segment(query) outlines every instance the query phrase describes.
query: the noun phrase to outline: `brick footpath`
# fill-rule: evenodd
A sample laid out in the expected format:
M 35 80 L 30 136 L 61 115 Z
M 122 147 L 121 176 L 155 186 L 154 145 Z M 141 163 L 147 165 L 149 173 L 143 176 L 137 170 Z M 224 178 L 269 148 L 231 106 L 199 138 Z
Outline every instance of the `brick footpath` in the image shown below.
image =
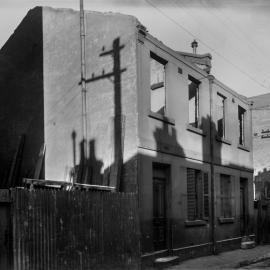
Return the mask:
M 244 249 L 239 249 L 227 252 L 219 253 L 221 254 L 202 257 L 181 262 L 177 265 L 166 268 L 166 270 L 200 269 L 251 269 L 253 263 L 265 261 L 270 259 L 270 245 L 261 245 L 252 249 L 242 250 Z

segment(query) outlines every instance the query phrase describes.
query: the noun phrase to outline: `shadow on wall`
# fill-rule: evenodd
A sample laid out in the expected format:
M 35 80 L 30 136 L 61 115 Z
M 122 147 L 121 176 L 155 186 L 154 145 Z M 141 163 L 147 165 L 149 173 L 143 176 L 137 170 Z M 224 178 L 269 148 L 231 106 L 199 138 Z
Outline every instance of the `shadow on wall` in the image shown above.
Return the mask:
M 202 136 L 202 151 L 203 161 L 206 162 L 211 163 L 211 146 L 210 129 L 212 130 L 213 158 L 213 162 L 216 166 L 216 164 L 221 164 L 221 153 L 222 143 L 216 140 L 216 138 L 220 138 L 218 136 L 218 131 L 216 127 L 216 123 L 212 121 L 211 120 L 210 116 L 208 116 L 202 118 L 200 127 L 203 131 L 205 135 L 206 136 Z
M 153 134 L 156 143 L 156 147 L 157 151 L 163 152 L 176 155 L 185 158 L 187 157 L 181 144 L 181 142 L 183 146 L 185 144 L 184 140 L 182 143 L 177 137 L 177 131 L 175 127 L 169 124 L 163 123 L 162 128 L 156 128 Z M 194 135 L 201 139 L 202 147 L 202 161 L 207 163 L 211 163 L 211 148 L 210 141 L 210 125 L 212 125 L 213 149 L 213 160 L 214 164 L 221 164 L 221 147 L 222 147 L 221 143 L 216 142 L 215 138 L 217 135 L 217 131 L 215 123 L 210 121 L 210 116 L 201 118 L 201 123 L 199 129 L 202 131 L 203 135 Z M 200 149 L 197 149 L 198 153 L 200 152 Z
M 97 160 L 95 150 L 95 140 L 89 140 L 89 158 L 85 157 L 84 141 L 80 142 L 80 163 L 76 165 L 76 131 L 73 131 L 72 135 L 73 147 L 73 153 L 74 167 L 71 172 L 71 176 L 76 182 L 83 183 L 115 186 L 119 191 L 122 175 L 123 151 L 123 129 L 125 122 L 125 118 L 122 113 L 121 98 L 122 98 L 121 79 L 121 74 L 127 70 L 126 68 L 121 68 L 121 58 L 120 53 L 124 46 L 120 44 L 120 38 L 118 37 L 112 41 L 112 50 L 106 51 L 104 46 L 102 49 L 102 53 L 98 56 L 103 57 L 107 57 L 111 56 L 113 60 L 113 71 L 106 73 L 103 70 L 101 75 L 92 74 L 92 77 L 85 80 L 88 83 L 104 79 L 108 79 L 113 83 L 114 89 L 114 135 L 113 133 L 114 141 L 114 155 L 113 164 L 110 165 L 110 168 L 105 168 L 104 176 L 101 172 L 103 165 L 103 161 Z
M 202 154 L 202 159 L 203 163 L 198 162 L 193 159 L 188 159 L 185 152 L 185 141 L 181 141 L 181 137 L 177 136 L 177 131 L 173 125 L 162 122 L 162 127 L 158 127 L 153 131 L 156 147 L 155 155 L 140 154 L 138 158 L 142 160 L 141 165 L 141 169 L 143 172 L 139 172 L 140 189 L 142 194 L 140 203 L 141 207 L 142 249 L 143 253 L 169 248 L 173 249 L 185 246 L 191 246 L 212 241 L 210 228 L 211 212 L 211 179 L 210 166 L 212 161 L 215 167 L 221 164 L 222 161 L 221 152 L 223 144 L 222 139 L 218 137 L 216 125 L 209 116 L 201 118 L 201 123 L 199 128 L 202 132 L 197 129 L 190 129 L 190 136 L 194 137 L 194 143 L 198 144 L 202 143 L 202 149 L 195 149 L 195 151 Z M 215 209 L 219 209 L 215 218 L 215 224 L 217 224 L 216 235 L 217 239 L 228 239 L 240 236 L 243 233 L 247 233 L 252 232 L 253 224 L 249 219 L 248 211 L 241 214 L 241 211 L 235 216 L 236 205 L 241 205 L 241 198 L 232 197 L 232 193 L 234 189 L 233 177 L 225 174 L 217 176 L 214 168 L 213 174 L 217 203 L 215 203 Z M 237 222 L 228 229 L 228 226 L 219 226 L 216 219 L 219 218 L 234 218 Z M 187 227 L 189 223 L 198 220 L 205 221 L 206 226 L 202 226 L 197 230 L 190 230 Z M 211 151 L 210 130 L 210 126 L 212 130 L 212 149 Z M 184 166 L 182 173 L 178 174 L 180 166 Z M 144 172 L 153 170 L 148 175 Z M 239 192 L 235 190 L 235 196 Z M 183 160 L 178 159 L 181 156 Z M 220 183 L 216 182 L 220 179 Z
M 17 99 L 22 100 L 17 110 L 18 102 L 14 102 L 16 106 L 0 106 L 2 108 L 7 108 L 6 112 L 2 114 L 7 122 L 9 116 L 14 115 L 12 129 L 8 129 L 9 133 L 3 131 L 4 136 L 1 141 L 3 145 L 0 148 L 4 150 L 5 154 L 1 155 L 0 159 L 5 166 L 0 171 L 0 175 L 5 179 L 1 183 L 1 187 L 19 186 L 23 177 L 33 178 L 39 156 L 39 152 L 41 145 L 44 141 L 44 122 L 43 111 L 40 110 L 40 103 L 43 103 L 43 77 L 38 77 L 36 81 L 29 81 L 38 76 L 33 76 L 31 72 L 25 75 L 22 71 L 28 72 L 28 66 L 37 63 L 41 64 L 42 55 L 40 49 L 38 55 L 33 55 L 37 49 L 34 43 L 31 57 L 27 54 L 23 60 L 29 61 L 26 65 L 22 60 L 20 64 L 24 67 L 15 81 L 10 85 L 0 78 L 0 86 L 4 82 L 4 88 L 8 91 L 3 91 L 3 100 L 10 105 L 13 105 L 14 97 L 10 95 L 10 90 L 18 89 L 22 96 Z M 106 52 L 103 46 L 100 57 L 112 57 L 113 63 L 113 71 L 106 73 L 103 70 L 101 75 L 96 76 L 92 73 L 92 77 L 85 79 L 86 83 L 90 83 L 99 80 L 107 79 L 113 83 L 114 99 L 114 134 L 112 135 L 114 139 L 114 156 L 113 163 L 110 168 L 106 168 L 105 178 L 101 172 L 103 161 L 97 160 L 95 151 L 96 143 L 94 139 L 87 142 L 89 149 L 89 156 L 85 157 L 85 149 L 83 149 L 83 142 L 76 138 L 76 129 L 72 132 L 71 136 L 73 147 L 73 163 L 74 168 L 70 171 L 70 177 L 82 183 L 101 184 L 109 184 L 119 188 L 122 176 L 123 150 L 123 128 L 125 118 L 122 113 L 121 100 L 122 93 L 121 84 L 121 74 L 127 70 L 126 68 L 121 68 L 121 58 L 120 53 L 124 46 L 120 42 L 120 38 L 118 37 L 112 41 L 112 49 Z M 26 86 L 29 93 L 29 85 L 34 85 L 31 99 L 21 88 Z M 80 147 L 80 160 L 78 164 L 76 162 L 76 147 Z M 21 133 L 26 133 L 18 143 L 18 138 Z M 44 179 L 44 163 L 40 177 Z M 35 128 L 28 130 L 32 123 L 36 123 Z M 43 74 L 40 70 L 36 68 L 34 73 Z M 0 57 L 5 53 L 5 47 L 2 48 Z M 38 106 L 33 106 L 33 96 L 38 102 L 34 103 Z M 22 57 L 14 59 L 15 63 L 22 59 Z M 14 40 L 8 41 L 13 46 Z M 18 145 L 17 149 L 14 149 L 14 145 Z M 22 130 L 22 125 L 27 128 Z M 21 109 L 24 113 L 18 113 Z M 40 40 L 38 44 L 43 44 Z M 38 87 L 41 91 L 36 91 Z M 26 111 L 31 113 L 26 115 Z M 1 126 L 6 128 L 6 124 Z M 8 140 L 10 145 L 6 144 Z M 19 82 L 20 87 L 17 86 Z
M 172 126 L 169 124 L 163 122 L 163 124 L 161 128 L 157 127 L 153 133 L 153 136 L 155 140 L 156 146 L 156 150 L 158 151 L 157 155 L 161 152 L 167 152 L 175 154 L 181 156 L 185 156 L 184 151 L 180 144 L 178 143 L 177 138 L 177 132 L 174 126 Z
M 210 236 L 209 226 L 206 226 L 204 230 L 193 231 L 193 235 L 188 234 L 184 225 L 184 221 L 204 220 L 208 221 L 211 214 L 210 201 L 210 188 L 211 180 L 208 166 L 211 161 L 210 140 L 210 125 L 212 124 L 213 138 L 217 132 L 215 124 L 210 122 L 210 117 L 202 118 L 199 128 L 205 136 L 197 134 L 190 134 L 197 137 L 196 139 L 202 143 L 202 158 L 205 163 L 198 166 L 198 162 L 187 158 L 186 154 L 183 147 L 185 143 L 178 139 L 176 128 L 170 124 L 163 123 L 162 127 L 156 128 L 153 134 L 155 140 L 157 153 L 154 157 L 140 156 L 145 161 L 150 157 L 152 165 L 152 177 L 150 186 L 152 190 L 152 198 L 147 197 L 148 203 L 152 204 L 152 219 L 142 221 L 143 252 L 147 252 L 169 248 L 170 249 L 211 241 Z M 172 178 L 172 166 L 179 156 L 187 161 L 186 166 L 180 159 L 178 167 L 185 165 L 187 178 L 182 180 L 182 176 L 174 173 L 174 178 Z M 221 144 L 215 145 L 214 154 L 215 162 L 221 162 Z M 177 210 L 179 204 L 186 205 L 186 209 Z M 177 200 L 178 204 L 171 205 L 171 202 Z M 183 190 L 183 186 L 186 186 L 186 190 Z M 179 202 L 179 196 L 183 198 Z M 196 150 L 200 153 L 200 148 Z M 175 214 L 178 210 L 180 214 Z M 167 201 L 166 197 L 171 199 Z M 181 201 L 186 199 L 186 202 Z M 144 178 L 141 183 L 143 184 Z
M 89 154 L 90 152 L 88 159 L 85 155 L 86 151 L 86 149 L 84 149 L 85 145 L 86 145 L 84 141 L 81 141 L 79 145 L 80 147 L 80 160 L 78 164 L 76 164 L 76 144 L 77 146 L 76 137 L 76 133 L 74 130 L 72 133 L 73 157 L 73 166 L 74 166 L 70 173 L 70 177 L 74 182 L 86 184 L 100 185 L 104 185 L 103 180 L 103 174 L 101 170 L 103 166 L 103 162 L 102 161 L 97 159 L 96 157 L 95 148 L 95 140 L 90 140 L 88 144 L 89 148 Z

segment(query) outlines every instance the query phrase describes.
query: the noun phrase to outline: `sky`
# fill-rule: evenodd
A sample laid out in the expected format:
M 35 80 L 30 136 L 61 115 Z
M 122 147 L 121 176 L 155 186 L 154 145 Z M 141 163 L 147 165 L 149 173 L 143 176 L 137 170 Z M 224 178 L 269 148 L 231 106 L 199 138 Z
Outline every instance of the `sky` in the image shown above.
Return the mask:
M 210 53 L 212 57 L 212 68 L 211 73 L 219 80 L 237 92 L 248 97 L 262 94 L 270 93 L 270 0 L 145 0 L 84 0 L 85 9 L 105 12 L 112 11 L 136 16 L 151 34 L 173 49 L 178 51 L 193 52 L 190 45 L 194 38 L 199 42 L 198 53 Z M 49 6 L 59 8 L 68 8 L 79 9 L 79 0 L 0 0 L 0 49 L 26 14 L 28 10 L 36 6 Z

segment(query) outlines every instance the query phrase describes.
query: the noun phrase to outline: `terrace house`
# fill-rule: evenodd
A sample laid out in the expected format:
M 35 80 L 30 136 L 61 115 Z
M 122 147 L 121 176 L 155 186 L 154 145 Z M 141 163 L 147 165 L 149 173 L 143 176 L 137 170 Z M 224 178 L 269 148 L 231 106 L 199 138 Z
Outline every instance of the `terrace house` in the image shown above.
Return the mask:
M 79 12 L 67 9 L 54 9 L 46 7 L 36 7 L 30 11 L 0 51 L 0 82 L 1 134 L 0 151 L 2 187 L 9 186 L 10 167 L 21 135 L 25 136 L 24 146 L 20 148 L 21 164 L 11 185 L 20 185 L 23 177 L 33 178 L 35 165 L 42 145 L 47 145 L 42 172 L 38 177 L 42 179 L 73 181 L 90 184 L 115 186 L 120 192 L 137 192 L 140 218 L 142 257 L 146 260 L 172 252 L 184 257 L 210 253 L 213 247 L 217 250 L 238 247 L 242 236 L 253 233 L 253 178 L 251 120 L 250 112 L 247 100 L 216 79 L 211 73 L 211 55 L 179 52 L 168 47 L 154 37 L 132 16 L 111 13 L 85 12 L 86 28 L 87 139 L 88 151 L 84 149 L 81 127 L 82 116 L 80 66 Z

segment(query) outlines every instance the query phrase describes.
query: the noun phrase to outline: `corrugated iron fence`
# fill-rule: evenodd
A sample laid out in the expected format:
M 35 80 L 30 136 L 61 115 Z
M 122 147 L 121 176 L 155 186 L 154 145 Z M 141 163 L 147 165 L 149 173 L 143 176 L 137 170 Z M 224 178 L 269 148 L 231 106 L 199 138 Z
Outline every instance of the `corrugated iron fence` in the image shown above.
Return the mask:
M 43 269 L 54 270 L 117 269 L 138 269 L 140 264 L 138 211 L 136 196 L 132 194 L 113 193 L 90 191 L 36 190 L 32 191 L 17 189 L 13 191 L 13 240 L 14 270 L 36 270 Z
M 256 225 L 256 239 L 257 243 L 261 244 L 264 243 L 270 243 L 270 200 L 268 200 L 262 199 L 264 200 L 259 200 L 255 202 L 255 210 L 254 212 L 256 220 L 255 227 Z

